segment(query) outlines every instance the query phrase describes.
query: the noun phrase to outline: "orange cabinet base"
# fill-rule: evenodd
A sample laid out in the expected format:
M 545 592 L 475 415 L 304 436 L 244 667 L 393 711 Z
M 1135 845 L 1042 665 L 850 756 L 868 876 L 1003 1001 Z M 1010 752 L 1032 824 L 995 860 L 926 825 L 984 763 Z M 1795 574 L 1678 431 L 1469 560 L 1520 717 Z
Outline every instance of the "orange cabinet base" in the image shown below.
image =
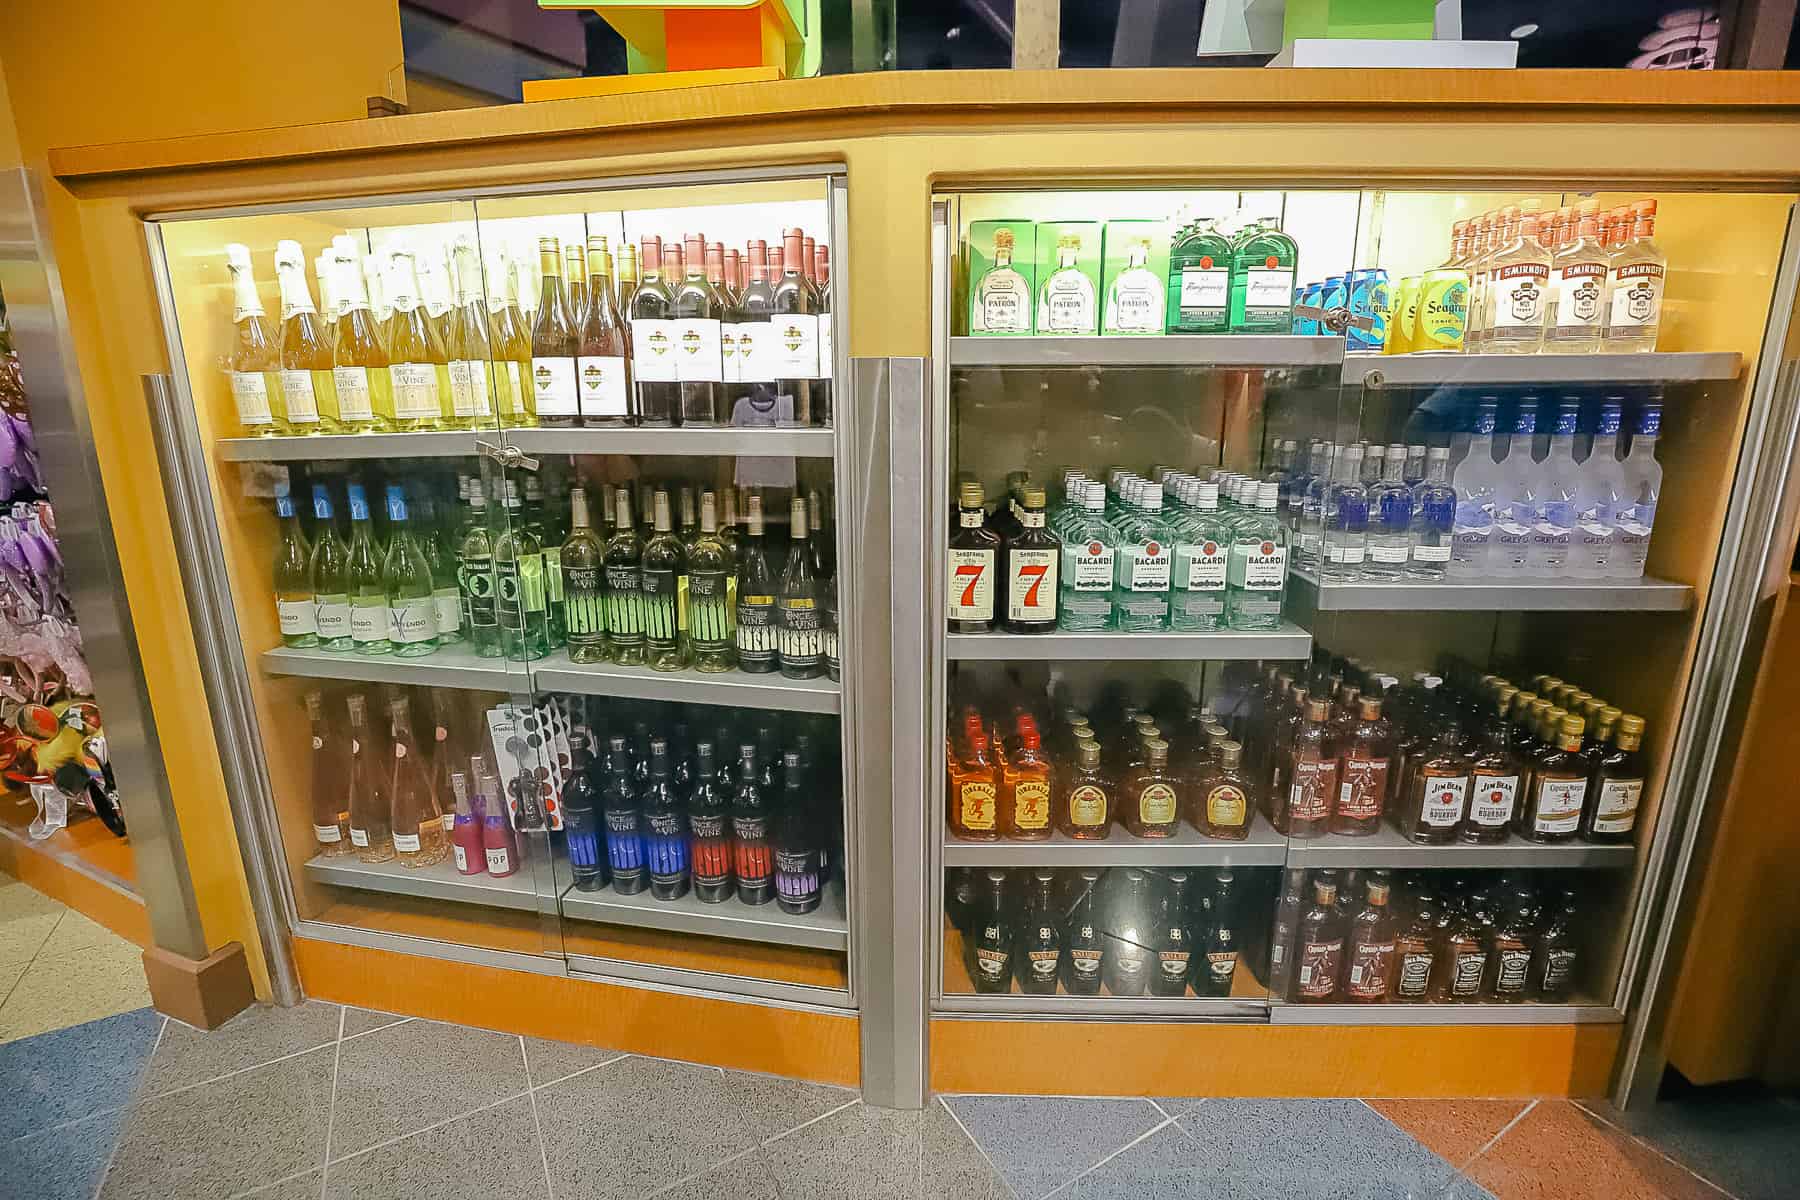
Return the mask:
M 456 962 L 296 937 L 293 947 L 303 990 L 310 997 L 361 1007 L 636 1053 L 855 1087 L 859 1081 L 858 1023 L 854 1017 L 797 1010 L 750 1002 L 737 1002 L 568 977 Z
M 94 821 L 79 822 L 74 831 L 64 830 L 45 842 L 35 842 L 11 821 L 0 821 L 0 870 L 61 902 L 135 944 L 147 948 L 151 945 L 149 920 L 143 899 L 109 867 L 130 870 L 130 850 Z
M 1302 1026 L 937 1019 L 931 1025 L 931 1084 L 935 1091 L 1016 1094 L 1291 1097 L 1426 1097 L 1598 1096 L 1606 1092 L 1621 1025 L 1483 1026 Z

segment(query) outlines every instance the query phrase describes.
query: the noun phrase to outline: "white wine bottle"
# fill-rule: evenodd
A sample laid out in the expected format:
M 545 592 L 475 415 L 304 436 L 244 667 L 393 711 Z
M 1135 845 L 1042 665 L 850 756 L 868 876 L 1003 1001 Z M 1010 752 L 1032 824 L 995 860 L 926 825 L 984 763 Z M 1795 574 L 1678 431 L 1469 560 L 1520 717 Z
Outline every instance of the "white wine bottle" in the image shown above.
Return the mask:
M 284 240 L 278 243 L 275 262 L 282 307 L 280 384 L 283 406 L 295 434 L 335 433 L 340 432 L 332 373 L 332 352 L 324 337 L 322 321 L 314 308 L 305 275 L 305 256 L 298 241 Z
M 255 285 L 248 246 L 234 242 L 226 246 L 227 269 L 232 281 L 234 300 L 234 342 L 226 361 L 227 378 L 240 424 L 248 436 L 271 436 L 289 433 L 280 397 L 280 344 L 276 331 L 270 327 Z
M 368 297 L 353 241 L 345 237 L 333 240 L 332 263 L 340 306 L 333 352 L 333 377 L 340 424 L 344 432 L 388 431 L 394 428 L 393 392 L 386 347 Z
M 487 309 L 483 303 L 479 262 L 473 242 L 469 237 L 458 237 L 453 250 L 457 294 L 447 349 L 451 354 L 451 375 L 453 410 L 465 427 L 481 429 L 493 427 L 494 397 L 490 364 L 492 356 Z
M 399 246 L 390 253 L 387 284 L 393 311 L 389 320 L 388 349 L 393 386 L 396 427 L 402 431 L 436 430 L 444 427 L 443 408 L 449 389 L 449 361 L 445 348 L 419 297 L 414 250 Z

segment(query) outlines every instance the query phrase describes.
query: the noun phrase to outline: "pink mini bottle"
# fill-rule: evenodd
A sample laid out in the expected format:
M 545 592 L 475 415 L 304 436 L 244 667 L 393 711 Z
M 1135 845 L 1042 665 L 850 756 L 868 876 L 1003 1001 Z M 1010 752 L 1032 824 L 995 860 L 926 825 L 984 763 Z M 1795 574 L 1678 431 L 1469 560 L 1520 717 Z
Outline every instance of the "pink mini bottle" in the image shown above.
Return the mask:
M 452 847 L 455 864 L 460 874 L 467 875 L 480 874 L 486 869 L 483 842 L 482 822 L 472 808 L 469 790 L 469 778 L 464 772 L 451 772 L 450 782 L 454 797 L 454 809 L 452 831 Z
M 477 774 L 477 799 L 481 812 L 481 845 L 488 874 L 497 878 L 509 876 L 517 870 L 520 863 L 519 846 L 496 778 L 486 773 L 484 763 L 478 757 L 472 761 Z

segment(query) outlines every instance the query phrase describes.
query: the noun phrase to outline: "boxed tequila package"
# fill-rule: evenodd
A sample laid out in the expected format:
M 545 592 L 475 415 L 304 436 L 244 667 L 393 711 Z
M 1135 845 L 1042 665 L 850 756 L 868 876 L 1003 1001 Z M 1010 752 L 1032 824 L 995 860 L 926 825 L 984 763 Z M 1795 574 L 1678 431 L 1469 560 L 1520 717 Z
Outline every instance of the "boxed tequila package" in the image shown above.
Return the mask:
M 969 333 L 975 336 L 1028 335 L 1032 333 L 1034 297 L 1035 224 L 1027 220 L 972 221 L 968 245 L 968 277 L 971 281 Z
M 1165 328 L 1166 279 L 1169 253 L 1168 230 L 1165 222 L 1145 220 L 1122 220 L 1105 222 L 1102 271 L 1103 319 L 1101 333 L 1107 335 L 1162 334 Z
M 1037 298 L 1035 329 L 1039 335 L 1093 335 L 1098 332 L 1102 236 L 1099 222 L 1040 222 L 1035 227 Z

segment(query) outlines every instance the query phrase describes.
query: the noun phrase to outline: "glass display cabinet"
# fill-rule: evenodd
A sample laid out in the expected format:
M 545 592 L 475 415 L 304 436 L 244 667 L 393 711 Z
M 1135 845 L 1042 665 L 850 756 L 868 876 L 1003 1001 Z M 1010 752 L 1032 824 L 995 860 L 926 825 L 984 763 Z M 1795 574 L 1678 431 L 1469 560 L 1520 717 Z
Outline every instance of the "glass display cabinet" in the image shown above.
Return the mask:
M 1280 190 L 991 189 L 940 194 L 933 202 L 937 380 L 930 414 L 933 607 L 929 829 L 932 1008 L 942 1022 L 990 1017 L 1372 1024 L 1618 1023 L 1644 935 L 1644 864 L 1670 834 L 1661 806 L 1690 691 L 1697 638 L 1749 398 L 1743 348 L 1729 327 L 1768 303 L 1792 198 L 1687 192 L 1294 189 Z M 1732 271 L 1735 312 L 1717 290 Z
M 856 567 L 838 539 L 852 497 L 840 460 L 855 414 L 832 400 L 839 369 L 831 253 L 843 240 L 843 176 L 802 169 L 634 186 L 562 187 L 170 216 L 148 223 L 184 426 L 204 456 L 204 487 L 230 581 L 231 640 L 252 702 L 252 744 L 226 749 L 255 763 L 286 863 L 295 929 L 312 938 L 394 946 L 414 938 L 495 963 L 851 1008 L 848 858 L 855 748 L 842 736 L 843 697 L 856 678 L 839 653 L 838 610 L 855 597 Z

